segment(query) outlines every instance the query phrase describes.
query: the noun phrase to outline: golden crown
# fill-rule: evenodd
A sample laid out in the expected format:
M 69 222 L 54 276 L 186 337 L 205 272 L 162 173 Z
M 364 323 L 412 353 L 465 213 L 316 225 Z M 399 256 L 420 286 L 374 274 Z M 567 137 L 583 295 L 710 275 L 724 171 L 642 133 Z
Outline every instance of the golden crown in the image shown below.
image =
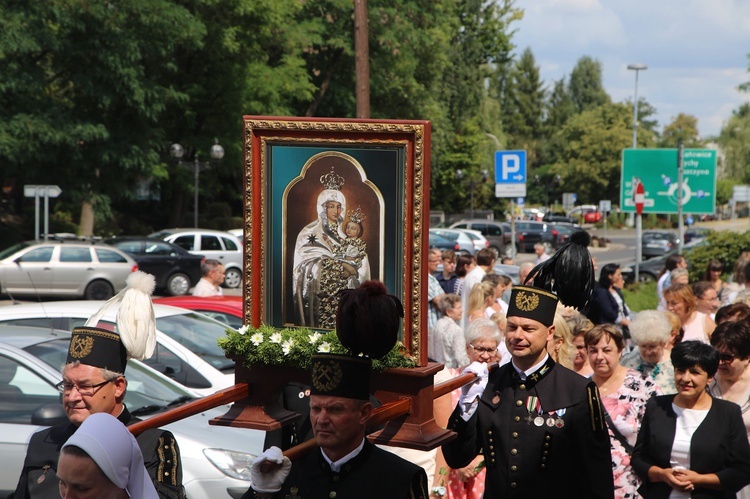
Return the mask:
M 362 212 L 360 207 L 357 207 L 356 210 L 349 210 L 347 213 L 348 218 L 353 222 L 358 223 L 356 224 L 361 224 L 362 222 L 366 217 L 366 215 Z
M 331 167 L 331 172 L 323 175 L 320 177 L 320 181 L 326 189 L 339 190 L 344 185 L 345 181 L 343 177 L 339 175 L 334 172 L 334 167 Z

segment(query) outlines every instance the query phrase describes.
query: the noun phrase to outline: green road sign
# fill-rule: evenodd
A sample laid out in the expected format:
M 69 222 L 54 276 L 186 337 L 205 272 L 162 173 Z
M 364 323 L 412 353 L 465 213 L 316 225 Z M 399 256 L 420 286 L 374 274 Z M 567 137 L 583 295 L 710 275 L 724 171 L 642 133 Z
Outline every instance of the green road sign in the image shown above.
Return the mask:
M 643 213 L 654 213 L 669 214 L 678 212 L 678 149 L 673 149 L 623 149 L 620 204 L 623 212 L 635 212 L 635 193 L 638 183 L 642 183 L 644 188 Z M 715 212 L 716 172 L 716 151 L 704 149 L 683 149 L 683 173 L 682 206 L 683 213 L 710 214 Z

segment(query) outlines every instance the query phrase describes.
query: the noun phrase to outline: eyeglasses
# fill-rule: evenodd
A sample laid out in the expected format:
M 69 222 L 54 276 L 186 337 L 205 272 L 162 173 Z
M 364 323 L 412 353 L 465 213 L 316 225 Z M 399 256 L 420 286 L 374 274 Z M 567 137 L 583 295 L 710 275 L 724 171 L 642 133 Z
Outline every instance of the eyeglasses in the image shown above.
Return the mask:
M 483 354 L 487 354 L 491 356 L 496 355 L 497 353 L 497 348 L 480 347 L 472 345 L 473 344 L 468 344 L 468 346 L 472 348 L 473 351 L 479 355 Z
M 728 353 L 720 353 L 719 356 L 719 361 L 722 363 L 731 363 L 736 357 L 736 355 Z
M 67 394 L 71 392 L 75 388 L 81 396 L 93 396 L 97 389 L 115 380 L 107 380 L 100 383 L 92 385 L 80 385 L 63 381 L 55 385 L 55 387 L 60 393 Z

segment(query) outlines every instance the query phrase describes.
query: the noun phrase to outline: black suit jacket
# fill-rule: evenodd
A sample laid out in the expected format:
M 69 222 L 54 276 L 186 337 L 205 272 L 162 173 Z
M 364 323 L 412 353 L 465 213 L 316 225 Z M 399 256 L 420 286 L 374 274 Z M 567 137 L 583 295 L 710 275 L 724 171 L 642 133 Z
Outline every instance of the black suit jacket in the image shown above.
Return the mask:
M 358 455 L 344 465 L 339 473 L 334 473 L 318 448 L 293 463 L 290 473 L 279 492 L 273 495 L 274 498 L 317 499 L 336 498 L 340 499 L 369 498 L 406 499 L 428 499 L 429 495 L 426 473 L 422 468 L 374 445 L 365 440 L 364 448 Z M 246 499 L 258 497 L 251 487 L 242 497 Z
M 750 483 L 750 446 L 739 406 L 731 402 L 713 398 L 712 405 L 706 417 L 696 430 L 691 440 L 690 453 L 690 469 L 702 474 L 714 473 L 719 477 L 723 490 L 714 490 L 697 488 L 691 493 L 691 498 L 734 498 L 738 490 Z M 646 499 L 657 498 L 667 498 L 672 490 L 665 482 L 648 482 L 648 471 L 650 467 L 671 468 L 670 457 L 676 429 L 676 415 L 671 405 L 676 395 L 667 395 L 649 399 L 631 462 L 633 468 L 643 482 L 638 492 Z
M 591 301 L 586 316 L 595 324 L 614 324 L 619 314 L 619 309 L 616 301 L 608 289 L 602 287 L 597 284 L 594 289 Z M 626 304 L 623 296 L 620 290 L 615 288 L 615 290 L 619 295 L 623 302 L 624 316 L 629 316 L 630 312 Z
M 575 497 L 590 499 L 613 497 L 614 490 L 609 438 L 603 419 L 603 411 L 595 383 L 549 360 L 540 369 L 525 381 L 521 381 L 510 363 L 493 371 L 475 412 L 467 422 L 461 418 L 461 411 L 458 406 L 450 418 L 448 428 L 458 433 L 458 437 L 442 447 L 448 465 L 455 469 L 466 466 L 481 450 L 487 467 L 485 497 L 506 498 L 561 497 L 561 491 L 575 491 Z M 538 427 L 533 420 L 537 413 L 533 412 L 529 421 L 526 405 L 530 397 L 537 397 L 541 404 L 543 422 Z M 562 409 L 561 424 L 554 424 Z M 551 425 L 546 424 L 549 417 L 553 420 Z
M 61 446 L 74 434 L 78 427 L 69 422 L 42 430 L 32 435 L 19 482 L 16 490 L 12 497 L 16 499 L 59 499 L 59 480 L 56 473 Z M 184 499 L 185 493 L 182 484 L 182 465 L 177 443 L 171 431 L 154 428 L 142 432 L 136 438 L 144 458 L 145 467 L 155 486 L 160 499 Z M 125 426 L 141 421 L 125 408 L 118 418 Z

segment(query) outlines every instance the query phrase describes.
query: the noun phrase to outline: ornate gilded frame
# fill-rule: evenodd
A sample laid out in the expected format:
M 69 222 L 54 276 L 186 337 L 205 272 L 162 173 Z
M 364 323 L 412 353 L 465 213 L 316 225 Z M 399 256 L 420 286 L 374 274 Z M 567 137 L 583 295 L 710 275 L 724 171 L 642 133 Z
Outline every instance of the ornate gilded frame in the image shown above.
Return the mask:
M 402 121 L 244 116 L 244 307 L 245 323 L 258 327 L 263 324 L 279 327 L 291 326 L 283 314 L 289 272 L 287 266 L 284 214 L 279 209 L 290 185 L 298 181 L 301 170 L 314 156 L 324 154 L 354 158 L 372 184 L 381 191 L 385 215 L 382 220 L 381 230 L 384 241 L 381 248 L 379 274 L 371 277 L 383 280 L 391 293 L 401 298 L 405 311 L 403 341 L 410 354 L 417 358 L 419 365 L 427 365 L 426 339 L 427 323 L 427 263 L 429 244 L 428 236 L 430 123 L 426 121 Z

